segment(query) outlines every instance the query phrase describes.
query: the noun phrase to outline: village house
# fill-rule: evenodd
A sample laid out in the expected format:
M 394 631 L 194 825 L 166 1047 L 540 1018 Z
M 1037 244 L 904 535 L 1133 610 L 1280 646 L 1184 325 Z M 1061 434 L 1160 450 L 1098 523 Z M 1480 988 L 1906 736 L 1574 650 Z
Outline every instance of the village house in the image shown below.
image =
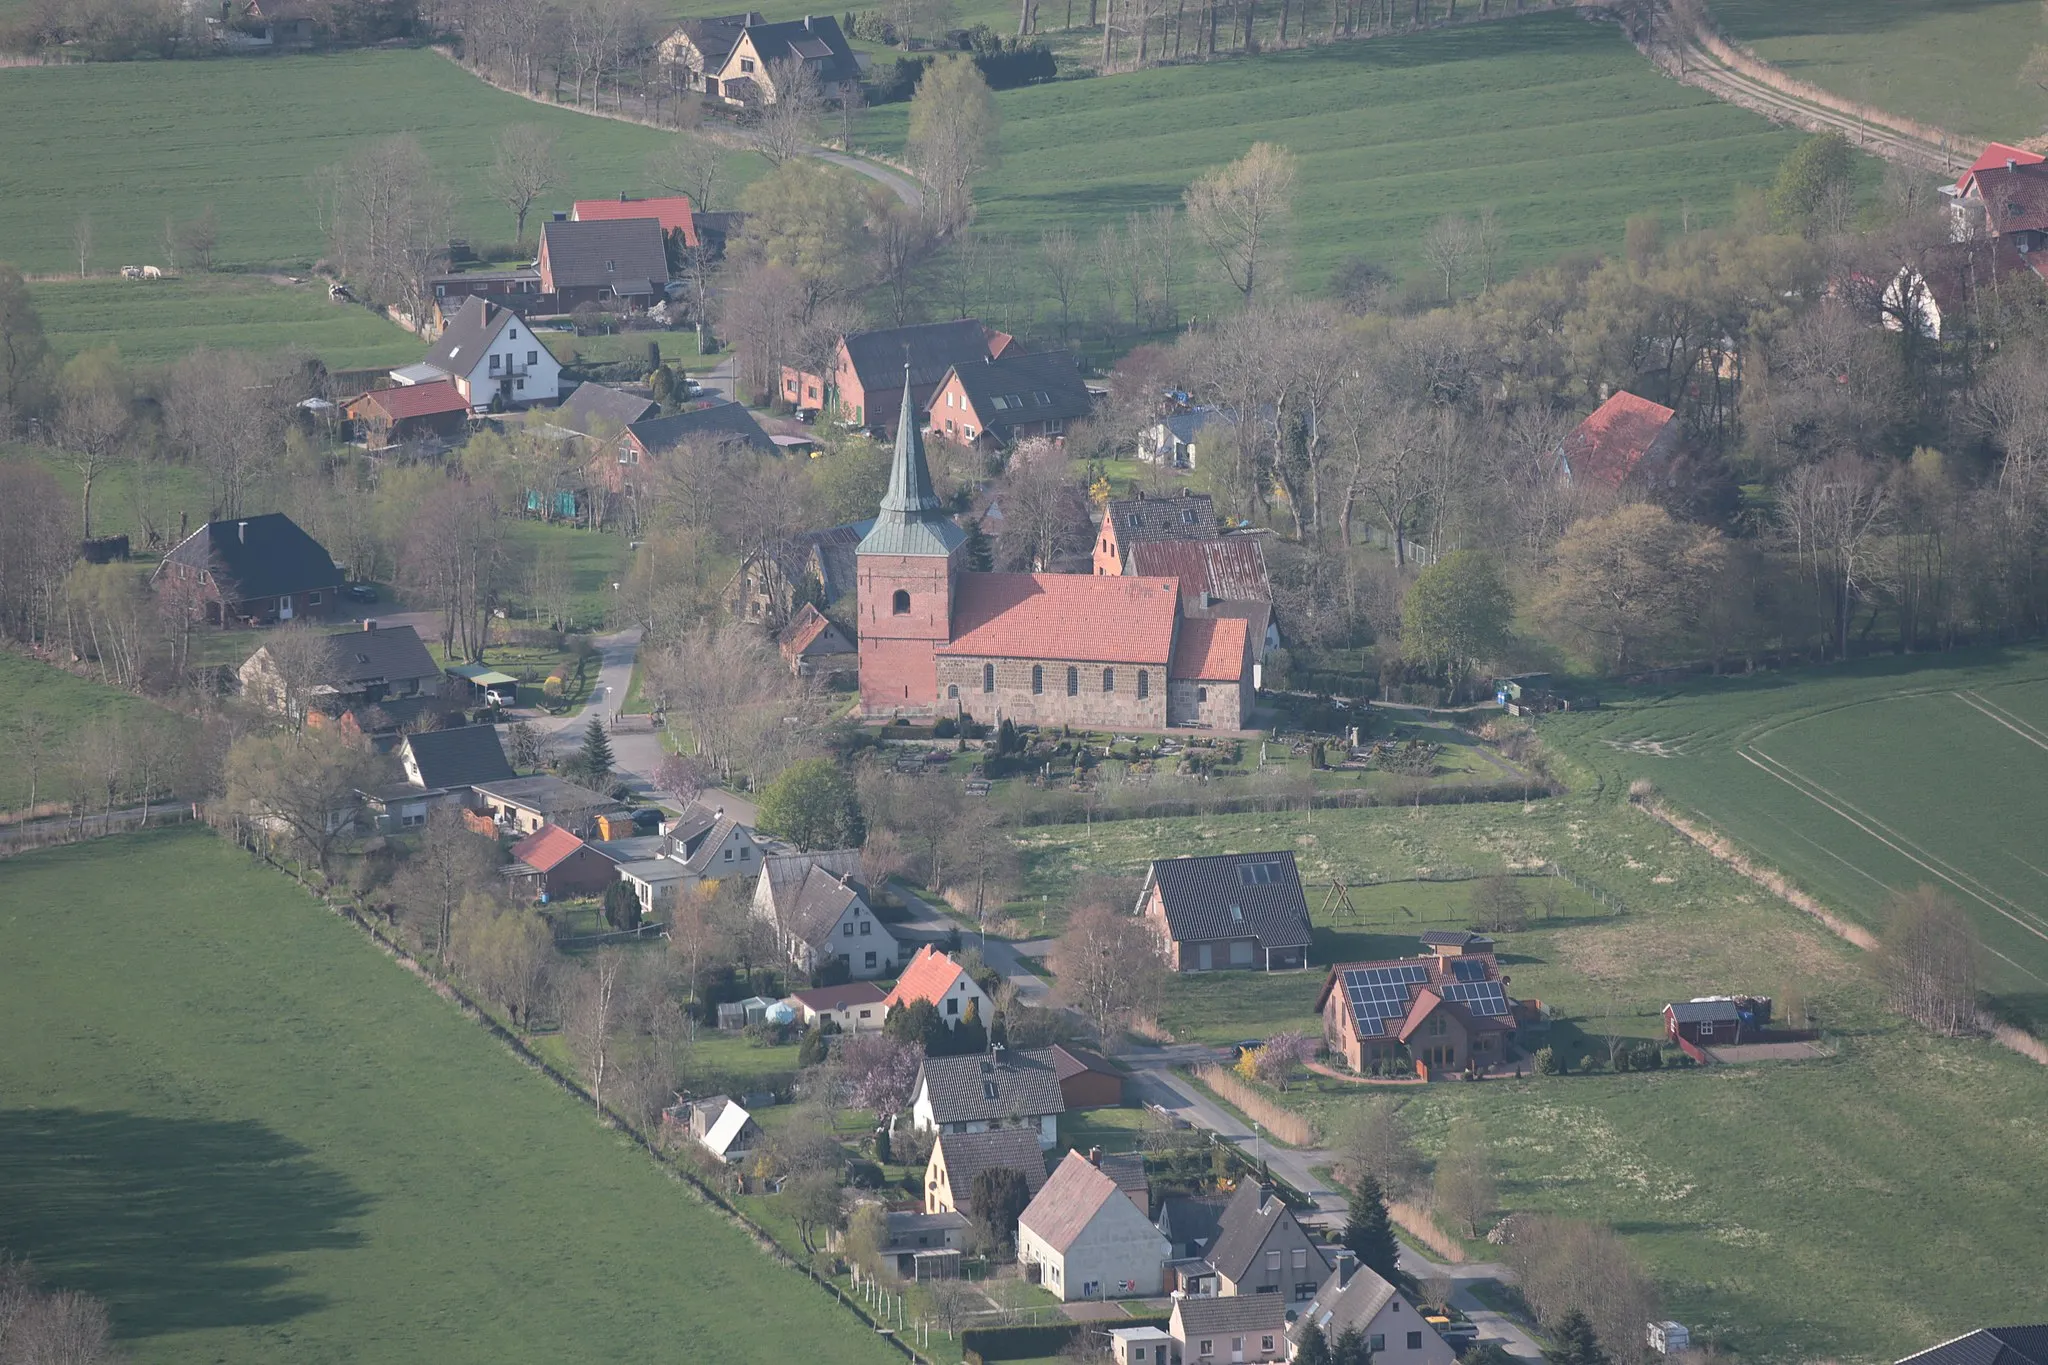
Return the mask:
M 1454 1074 L 1470 1066 L 1483 1071 L 1504 1062 L 1515 1031 L 1514 1001 L 1507 997 L 1490 938 L 1464 935 L 1464 942 L 1426 941 L 1429 955 L 1416 958 L 1344 963 L 1333 966 L 1317 1002 L 1327 1047 L 1360 1074 L 1376 1064 L 1406 1057 L 1426 1066 L 1432 1074 Z
M 1034 1130 L 1007 1126 L 966 1133 L 940 1132 L 928 1159 L 925 1177 L 925 1207 L 927 1212 L 956 1211 L 971 1217 L 974 1213 L 972 1192 L 974 1178 L 980 1171 L 993 1168 L 1017 1169 L 1023 1176 L 1030 1194 L 1035 1196 L 1047 1181 L 1045 1156 Z
M 1064 1103 L 1069 1112 L 1091 1108 L 1114 1107 L 1122 1105 L 1124 1092 L 1124 1074 L 1117 1065 L 1099 1054 L 1076 1045 L 1056 1043 L 1050 1048 Z
M 1183 1285 L 1191 1295 L 1228 1297 L 1241 1295 L 1270 1296 L 1286 1304 L 1311 1299 L 1331 1269 L 1318 1245 L 1307 1235 L 1290 1209 L 1272 1190 L 1248 1179 L 1242 1182 L 1218 1219 L 1216 1233 L 1204 1251 L 1201 1265 L 1180 1270 Z
M 1133 498 L 1110 500 L 1106 505 L 1092 554 L 1094 571 L 1102 575 L 1118 575 L 1126 572 L 1123 564 L 1131 546 L 1141 541 L 1212 540 L 1220 534 L 1210 494 L 1184 492 L 1165 497 L 1146 497 L 1141 489 Z
M 556 311 L 571 312 L 583 304 L 638 312 L 665 300 L 670 271 L 660 222 L 652 216 L 575 222 L 559 216 L 542 224 L 537 264 L 544 292 L 554 298 Z
M 1617 391 L 1563 439 L 1557 450 L 1562 476 L 1569 485 L 1619 490 L 1632 479 L 1651 477 L 1674 454 L 1683 431 L 1673 410 L 1625 391 Z
M 971 1226 L 969 1218 L 957 1212 L 890 1211 L 885 1214 L 886 1244 L 878 1250 L 883 1257 L 892 1261 L 897 1274 L 905 1280 L 916 1281 L 956 1278 Z
M 1202 458 L 1214 456 L 1236 442 L 1236 423 L 1224 409 L 1199 406 L 1165 416 L 1141 431 L 1137 453 L 1142 460 L 1175 468 L 1193 470 Z
M 1287 1335 L 1288 1304 L 1285 1296 L 1261 1294 L 1235 1297 L 1182 1297 L 1175 1300 L 1168 1330 L 1182 1365 L 1238 1365 L 1242 1362 L 1284 1362 L 1291 1351 Z
M 1293 853 L 1283 851 L 1155 860 L 1148 869 L 1137 912 L 1158 931 L 1170 966 L 1177 971 L 1306 969 L 1312 937 L 1308 910 Z
M 630 219 L 654 218 L 664 236 L 679 236 L 684 247 L 695 248 L 700 244 L 691 203 L 687 196 L 678 195 L 631 199 L 623 192 L 615 199 L 578 200 L 573 202 L 569 217 L 571 222 L 606 222 Z
M 397 706 L 409 702 L 437 702 L 443 675 L 412 626 L 379 628 L 375 621 L 366 621 L 362 628 L 324 634 L 307 643 L 314 647 L 281 668 L 275 644 L 264 644 L 241 665 L 237 674 L 245 701 L 300 720 L 317 711 L 336 718 L 346 710 L 369 705 Z M 285 668 L 299 676 L 285 677 Z
M 402 737 L 396 750 L 404 780 L 360 794 L 380 829 L 401 829 L 423 825 L 432 809 L 443 806 L 473 809 L 478 784 L 512 778 L 513 773 L 494 725 L 475 725 L 411 733 Z
M 811 72 L 825 101 L 838 103 L 860 83 L 861 65 L 845 40 L 837 19 L 830 15 L 806 15 L 799 19 L 770 23 L 747 22 L 714 75 L 706 67 L 705 94 L 744 109 L 775 104 L 779 97 L 775 82 L 784 63 L 799 65 Z
M 875 1032 L 882 1028 L 886 1012 L 884 1005 L 885 992 L 872 981 L 853 981 L 845 984 L 797 992 L 785 1000 L 796 1012 L 798 1021 L 808 1028 L 829 1021 L 843 1033 Z
M 779 631 L 787 627 L 805 602 L 831 604 L 855 592 L 858 545 L 872 527 L 872 518 L 821 530 L 802 532 L 775 545 L 750 551 L 721 592 L 722 601 L 736 619 Z
M 473 783 L 480 810 L 504 830 L 519 837 L 530 833 L 551 822 L 583 837 L 591 833 L 597 816 L 624 808 L 618 802 L 578 784 L 548 774 L 528 777 L 511 777 Z
M 660 406 L 653 398 L 586 380 L 574 390 L 551 416 L 553 422 L 568 429 L 588 434 L 621 437 L 631 425 L 659 416 Z
M 741 1104 L 725 1095 L 714 1095 L 689 1103 L 684 1115 L 691 1136 L 720 1163 L 733 1164 L 743 1161 L 762 1142 L 763 1134 L 758 1124 Z
M 806 601 L 776 638 L 778 650 L 793 675 L 801 679 L 828 679 L 843 673 L 858 672 L 858 646 L 813 604 Z
M 836 348 L 830 372 L 822 375 L 785 367 L 781 376 L 783 402 L 800 411 L 835 412 L 839 421 L 885 439 L 894 438 L 903 404 L 906 364 L 912 412 L 927 411 L 939 384 L 955 366 L 981 363 L 1006 354 L 1014 339 L 971 318 L 844 334 Z
M 398 385 L 366 393 L 348 402 L 344 411 L 367 448 L 377 452 L 399 446 L 437 446 L 457 443 L 466 435 L 470 404 L 451 380 L 441 379 L 422 384 Z
M 1063 1301 L 1133 1297 L 1159 1293 L 1167 1241 L 1111 1178 L 1079 1152 L 1070 1151 L 1020 1217 L 1017 1232 L 1017 1258 L 1028 1274 L 1035 1267 L 1038 1283 Z
M 1091 414 L 1091 401 L 1072 354 L 1062 351 L 1023 354 L 1011 346 L 1002 356 L 953 366 L 939 384 L 929 403 L 930 430 L 957 445 L 1002 450 L 1027 437 L 1063 437 L 1069 424 Z
M 711 93 L 706 79 L 714 79 L 737 43 L 741 32 L 749 26 L 765 24 L 766 20 L 760 13 L 751 11 L 733 15 L 682 19 L 677 28 L 656 45 L 657 60 L 669 73 L 677 88 L 697 93 Z
M 948 955 L 927 944 L 923 946 L 904 968 L 901 976 L 885 1000 L 885 1009 L 892 1009 L 921 1001 L 931 1004 L 948 1027 L 957 1027 L 970 1012 L 986 1026 L 992 1016 L 992 1003 L 987 994 L 968 972 Z
M 1214 1195 L 1169 1195 L 1161 1201 L 1155 1225 L 1168 1240 L 1170 1261 L 1196 1263 L 1176 1267 L 1176 1272 L 1203 1273 L 1207 1269 L 1201 1260 L 1218 1235 L 1223 1213 L 1230 1201 L 1230 1196 Z
M 1976 1329 L 1906 1357 L 1896 1365 L 2048 1365 L 2048 1324 Z
M 1372 1351 L 1373 1360 L 1388 1365 L 1451 1365 L 1457 1356 L 1415 1305 L 1377 1273 L 1359 1264 L 1350 1250 L 1338 1250 L 1335 1265 L 1306 1308 L 1299 1313 L 1289 1333 L 1294 1346 L 1310 1324 L 1315 1325 L 1330 1342 L 1348 1330 L 1356 1329 Z
M 913 1087 L 912 1125 L 921 1130 L 948 1133 L 975 1133 L 1006 1126 L 1034 1131 L 1040 1148 L 1049 1149 L 1056 1140 L 1056 1118 L 1065 1108 L 1049 1050 L 1010 1050 L 998 1045 L 988 1054 L 925 1058 Z
M 515 311 L 479 298 L 467 298 L 429 350 L 421 364 L 451 382 L 473 411 L 480 412 L 554 403 L 560 398 L 560 364 Z M 404 371 L 393 371 L 393 378 L 405 382 Z
M 157 596 L 191 619 L 221 625 L 264 626 L 334 614 L 340 601 L 345 576 L 326 549 L 283 513 L 269 513 L 231 520 L 209 521 L 179 542 L 154 569 L 149 582 Z
M 864 886 L 857 880 L 861 858 L 857 849 L 764 858 L 753 902 L 754 913 L 774 926 L 781 946 L 798 971 L 819 974 L 833 958 L 842 959 L 850 977 L 863 980 L 893 975 L 898 957 L 898 943 L 868 905 Z
M 620 862 L 619 877 L 632 887 L 649 915 L 671 915 L 680 898 L 705 882 L 735 876 L 753 878 L 759 872 L 764 854 L 763 844 L 753 828 L 726 814 L 725 809 L 694 802 L 670 823 L 653 857 L 630 857 Z
M 512 864 L 506 872 L 513 884 L 548 902 L 575 897 L 599 897 L 617 878 L 617 865 L 598 850 L 560 826 L 547 824 L 515 843 L 511 849 Z
M 906 385 L 889 487 L 875 522 L 856 550 L 856 603 L 862 709 L 869 718 L 940 714 L 971 715 L 984 722 L 1146 730 L 1193 727 L 1239 730 L 1247 723 L 1254 696 L 1246 622 L 1236 618 L 1183 620 L 1175 580 L 1032 573 L 973 573 L 965 565 L 966 533 L 945 512 L 935 492 Z

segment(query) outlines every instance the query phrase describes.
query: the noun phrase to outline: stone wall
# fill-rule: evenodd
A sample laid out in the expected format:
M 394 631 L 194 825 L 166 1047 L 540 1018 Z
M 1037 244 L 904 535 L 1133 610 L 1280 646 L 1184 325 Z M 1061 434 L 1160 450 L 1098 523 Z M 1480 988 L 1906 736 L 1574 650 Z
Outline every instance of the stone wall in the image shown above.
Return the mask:
M 1196 727 L 1227 731 L 1239 731 L 1248 727 L 1250 690 L 1243 684 L 1235 682 L 1199 682 L 1192 680 L 1175 680 L 1169 683 L 1168 724 L 1177 727 Z
M 1136 666 L 945 655 L 937 658 L 938 703 L 949 712 L 956 706 L 979 721 L 993 725 L 1006 718 L 1019 724 L 1070 725 L 1082 728 L 1160 730 L 1168 726 L 1166 669 L 1157 665 Z M 1113 691 L 1103 691 L 1104 667 L 1113 667 Z M 988 665 L 994 668 L 994 691 L 984 690 Z M 1075 669 L 1076 693 L 1068 695 L 1068 668 Z M 1041 670 L 1042 690 L 1033 692 L 1033 669 Z M 1141 672 L 1145 676 L 1144 697 L 1139 697 Z

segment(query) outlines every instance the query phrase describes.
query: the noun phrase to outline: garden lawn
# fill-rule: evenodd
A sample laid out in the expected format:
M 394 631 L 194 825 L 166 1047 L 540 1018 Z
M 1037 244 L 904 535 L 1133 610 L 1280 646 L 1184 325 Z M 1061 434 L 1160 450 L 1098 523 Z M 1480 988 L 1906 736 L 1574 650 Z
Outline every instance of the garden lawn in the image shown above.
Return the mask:
M 1298 286 L 1320 291 L 1339 262 L 1357 253 L 1401 275 L 1422 271 L 1421 237 L 1443 215 L 1494 207 L 1507 240 L 1497 276 L 1577 250 L 1617 250 L 1629 215 L 1657 211 L 1675 228 L 1686 204 L 1696 224 L 1726 219 L 1736 186 L 1767 183 L 1798 135 L 1659 75 L 1612 25 L 1556 14 L 1035 87 L 1000 94 L 1002 162 L 977 187 L 979 225 L 1034 245 L 1042 230 L 1068 226 L 1091 242 L 1096 226 L 1157 205 L 1178 204 L 1189 181 L 1262 141 L 1284 144 L 1300 158 L 1292 271 Z M 903 105 L 875 109 L 863 139 L 888 152 L 900 148 L 906 116 Z M 1190 273 L 1215 273 L 1198 241 L 1185 245 Z M 1215 286 L 1182 307 L 1204 311 L 1223 300 Z M 1480 277 L 1474 263 L 1459 287 L 1476 290 Z
M 0 649 L 0 749 L 11 757 L 0 769 L 0 812 L 15 811 L 28 803 L 31 783 L 28 731 L 32 718 L 44 732 L 42 757 L 36 779 L 38 805 L 67 798 L 79 779 L 65 770 L 63 758 L 81 733 L 96 727 L 119 723 L 146 724 L 183 732 L 195 728 L 190 720 L 134 695 L 76 675 L 40 660 Z
M 0 69 L 0 125 L 8 129 L 6 156 L 0 159 L 0 257 L 34 272 L 76 272 L 71 233 L 80 213 L 93 216 L 95 268 L 108 271 L 125 264 L 166 264 L 161 243 L 166 215 L 185 222 L 213 205 L 219 224 L 218 263 L 307 265 L 328 252 L 310 177 L 386 136 L 412 133 L 457 201 L 453 229 L 476 243 L 509 241 L 515 224 L 488 183 L 497 133 L 508 125 L 533 124 L 554 135 L 563 181 L 537 209 L 566 208 L 570 200 L 644 190 L 647 158 L 674 135 L 543 105 L 491 88 L 430 50 L 408 49 L 220 60 L 57 65 Z M 727 173 L 728 194 L 766 168 L 757 156 L 733 157 Z
M 725 1340 L 747 1358 L 890 1362 L 900 1359 L 805 1279 L 770 1262 L 747 1238 L 626 1143 L 290 884 L 200 830 L 99 842 L 0 862 L 0 1025 L 15 1042 L 0 1059 L 0 1238 L 57 1284 L 105 1297 L 124 1346 L 138 1362 L 514 1362 L 674 1357 L 679 1342 Z
M 1694 682 L 1543 720 L 1540 734 L 1593 773 L 1611 797 L 1639 778 L 1653 782 L 1675 807 L 1692 813 L 1790 877 L 1843 917 L 1880 929 L 1888 893 L 1928 883 L 1951 896 L 1976 919 L 1986 947 L 1984 981 L 2007 1009 L 2036 1023 L 2048 1022 L 2048 860 L 2038 852 L 2042 810 L 2048 807 L 2048 651 L 2037 648 L 1875 660 L 1841 668 Z
M 2016 141 L 2038 134 L 2048 114 L 2048 95 L 2019 73 L 2035 46 L 2048 41 L 2040 6 L 2031 0 L 1802 0 L 1710 0 L 1711 12 L 1724 30 L 1791 75 L 1840 96 L 1980 140 Z M 1976 158 L 1979 145 L 1958 148 L 1963 166 Z
M 523 561 L 543 553 L 558 553 L 564 558 L 573 595 L 571 628 L 593 629 L 602 626 L 617 597 L 611 584 L 623 581 L 632 556 L 624 535 L 606 531 L 592 531 L 565 524 L 519 519 L 506 523 L 506 538 L 511 554 Z
M 259 352 L 268 358 L 299 351 L 317 358 L 330 370 L 396 366 L 418 360 L 426 343 L 366 307 L 329 300 L 323 283 L 288 285 L 248 276 L 187 274 L 155 282 L 135 282 L 118 277 L 38 282 L 30 288 L 53 350 L 61 360 L 93 347 L 115 345 L 124 361 L 139 365 L 169 364 L 198 346 Z M 119 261 L 100 268 L 117 269 Z

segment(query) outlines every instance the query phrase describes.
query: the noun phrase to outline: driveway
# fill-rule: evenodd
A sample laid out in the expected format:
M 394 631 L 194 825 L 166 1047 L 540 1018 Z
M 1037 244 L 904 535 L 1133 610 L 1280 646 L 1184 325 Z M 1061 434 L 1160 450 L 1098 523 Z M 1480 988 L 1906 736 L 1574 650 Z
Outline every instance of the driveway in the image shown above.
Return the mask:
M 980 937 L 979 946 L 984 962 L 998 973 L 1015 990 L 1020 1001 L 1033 1007 L 1047 1007 L 1051 1003 L 1049 986 L 1033 970 L 1016 945 L 1004 939 Z M 901 926 L 922 936 L 937 938 L 958 929 L 964 938 L 974 932 L 929 903 L 918 893 L 901 888 L 899 893 L 909 914 Z

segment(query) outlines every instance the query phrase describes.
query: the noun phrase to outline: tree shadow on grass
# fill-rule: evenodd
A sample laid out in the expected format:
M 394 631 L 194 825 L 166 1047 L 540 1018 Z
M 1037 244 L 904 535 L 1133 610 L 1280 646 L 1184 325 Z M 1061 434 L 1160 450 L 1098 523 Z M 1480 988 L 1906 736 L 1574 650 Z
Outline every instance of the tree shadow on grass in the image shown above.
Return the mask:
M 326 1306 L 322 1295 L 292 1290 L 293 1268 L 265 1262 L 309 1251 L 354 1248 L 362 1239 L 349 1223 L 366 1211 L 370 1200 L 343 1175 L 311 1161 L 305 1149 L 258 1122 L 172 1119 L 126 1111 L 0 1110 L 0 1247 L 32 1258 L 51 1282 L 106 1298 L 121 1337 L 133 1338 L 193 1329 L 277 1324 Z

